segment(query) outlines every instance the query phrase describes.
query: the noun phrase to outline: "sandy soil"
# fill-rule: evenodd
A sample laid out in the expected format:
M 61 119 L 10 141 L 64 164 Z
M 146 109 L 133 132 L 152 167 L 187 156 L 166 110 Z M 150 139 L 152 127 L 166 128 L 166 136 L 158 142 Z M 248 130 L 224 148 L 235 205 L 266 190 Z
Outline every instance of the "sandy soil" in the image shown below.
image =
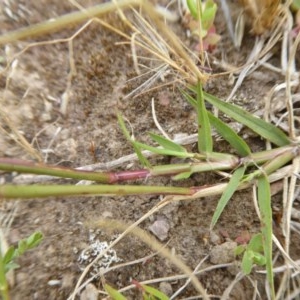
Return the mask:
M 73 39 L 74 62 L 76 73 L 69 67 L 70 52 L 67 41 L 31 47 L 17 57 L 13 71 L 3 73 L 1 77 L 1 107 L 9 116 L 14 125 L 39 153 L 47 163 L 64 166 L 77 167 L 112 161 L 133 152 L 117 124 L 116 108 L 129 120 L 137 140 L 150 142 L 146 132 L 158 132 L 151 115 L 151 98 L 155 99 L 157 119 L 166 132 L 173 138 L 176 134 L 192 134 L 197 132 L 195 113 L 173 84 L 133 97 L 125 96 L 146 80 L 147 76 L 135 79 L 136 75 L 129 45 L 121 44 L 123 38 L 94 22 Z M 84 268 L 98 252 L 99 245 L 113 240 L 115 233 L 89 227 L 86 222 L 103 218 L 134 222 L 161 200 L 159 196 L 125 197 L 85 197 L 36 200 L 3 204 L 2 213 L 14 212 L 14 218 L 7 235 L 8 243 L 13 243 L 37 230 L 41 230 L 45 237 L 41 245 L 19 259 L 20 268 L 15 271 L 11 291 L 12 299 L 68 299 L 72 292 Z M 203 260 L 201 269 L 222 264 L 227 264 L 202 273 L 199 278 L 209 295 L 221 296 L 239 272 L 238 264 L 230 254 L 235 246 L 235 239 L 247 232 L 251 234 L 259 232 L 259 222 L 253 206 L 251 190 L 236 193 L 213 231 L 209 236 L 209 225 L 219 197 L 214 197 L 171 204 L 142 223 L 140 227 L 150 232 L 149 227 L 159 220 L 167 227 L 167 234 L 163 241 L 193 269 Z M 77 9 L 67 1 L 6 1 L 1 12 L 2 32 L 22 27 L 72 11 Z M 104 276 L 107 282 L 117 288 L 128 286 L 132 279 L 140 281 L 178 274 L 178 270 L 170 263 L 157 255 L 150 259 L 109 272 Z M 250 111 L 260 114 L 264 104 L 262 99 L 275 84 L 283 80 L 281 76 L 261 68 L 246 79 L 234 99 Z M 235 50 L 228 36 L 224 20 L 220 13 L 216 22 L 216 27 L 222 39 L 210 60 L 225 58 L 229 64 L 238 65 L 244 63 L 254 44 L 254 38 L 247 34 L 240 51 Z M 128 262 L 148 256 L 153 252 L 135 237 L 127 236 L 117 246 L 109 259 L 120 260 L 111 264 Z M 222 179 L 218 174 L 200 174 L 182 182 L 173 182 L 168 178 L 151 179 L 148 184 L 189 186 L 215 183 Z M 0 140 L 0 156 L 33 159 L 24 149 L 14 142 L 10 135 L 1 135 Z M 211 93 L 221 97 L 227 97 L 233 88 L 228 74 L 209 80 L 206 89 Z M 250 281 L 245 278 L 236 284 L 229 299 L 252 299 L 253 287 Z M 175 280 L 153 284 L 171 296 L 186 280 Z M 101 279 L 97 277 L 76 297 L 82 299 L 92 299 L 96 289 L 101 287 Z M 1 48 L 1 57 L 14 55 L 34 41 L 20 42 Z M 243 128 L 240 133 L 249 143 L 253 151 L 263 149 L 265 143 Z M 81 27 L 77 26 L 34 40 L 45 41 L 69 37 Z M 192 50 L 196 43 L 187 38 L 182 24 L 178 22 L 171 26 Z M 254 273 L 251 277 L 264 298 L 265 277 Z M 116 14 L 111 14 L 104 19 L 122 30 L 126 29 Z M 190 283 L 176 299 L 197 295 Z M 219 140 L 215 145 L 215 151 L 227 151 L 228 147 L 225 142 Z M 119 169 L 138 168 L 138 164 L 129 161 L 121 165 Z M 65 114 L 62 113 L 61 102 L 67 94 L 69 99 Z M 156 85 L 172 81 L 175 76 L 166 74 L 164 81 L 157 79 Z M 141 297 L 135 289 L 127 293 L 129 299 L 137 299 Z M 88 273 L 85 279 L 90 278 L 105 262 L 101 262 Z M 299 256 L 299 239 L 295 239 L 295 257 Z M 2 178 L 7 181 L 21 178 L 4 174 Z M 155 159 L 156 164 L 169 163 L 170 159 Z M 279 194 L 273 201 L 280 209 L 281 199 Z M 220 65 L 212 64 L 214 73 L 221 71 Z M 271 63 L 279 65 L 279 59 L 275 57 Z M 83 252 L 89 245 L 93 249 L 89 253 Z M 91 5 L 93 1 L 86 1 L 85 6 Z M 68 79 L 71 71 L 73 76 L 70 83 Z M 196 145 L 191 144 L 190 149 L 196 149 Z M 5 59 L 1 64 L 2 70 L 5 65 Z M 14 14 L 9 15 L 7 8 Z

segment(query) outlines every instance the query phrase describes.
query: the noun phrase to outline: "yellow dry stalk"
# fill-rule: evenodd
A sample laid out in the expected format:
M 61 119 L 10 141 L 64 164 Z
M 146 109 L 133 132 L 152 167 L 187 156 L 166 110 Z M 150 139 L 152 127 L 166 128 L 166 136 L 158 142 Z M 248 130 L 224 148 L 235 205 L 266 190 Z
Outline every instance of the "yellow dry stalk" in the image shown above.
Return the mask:
M 141 229 L 133 224 L 129 224 L 123 223 L 119 221 L 113 220 L 100 220 L 89 223 L 93 226 L 91 227 L 101 228 L 105 228 L 111 231 L 114 230 L 123 230 L 122 237 L 130 233 L 131 234 L 139 238 L 143 242 L 155 251 L 156 251 L 163 257 L 167 259 L 171 262 L 180 270 L 189 277 L 194 286 L 199 293 L 204 299 L 209 300 L 209 297 L 206 291 L 198 279 L 192 271 L 179 257 L 175 255 L 168 249 L 164 247 L 164 245 L 159 242 L 145 231 Z M 109 246 L 116 244 L 116 240 Z M 120 237 L 117 239 L 119 240 L 122 238 Z
M 271 29 L 275 25 L 278 20 L 281 13 L 281 0 L 240 0 L 240 1 L 244 8 L 246 13 L 251 21 L 252 33 L 259 35 L 263 34 L 266 31 Z
M 63 30 L 67 27 L 86 22 L 75 34 L 66 39 L 61 39 L 31 43 L 23 48 L 14 58 L 20 55 L 32 47 L 47 44 L 62 42 L 68 42 L 70 51 L 70 67 L 72 71 L 69 76 L 67 92 L 71 81 L 72 74 L 76 72 L 74 64 L 72 52 L 73 48 L 72 42 L 75 37 L 93 22 L 97 22 L 109 29 L 112 30 L 136 46 L 147 51 L 156 59 L 160 61 L 179 75 L 180 81 L 186 82 L 193 84 L 199 81 L 205 83 L 210 75 L 204 73 L 196 64 L 200 65 L 198 58 L 194 56 L 189 49 L 185 48 L 179 39 L 168 27 L 164 21 L 165 15 L 147 0 L 113 0 L 110 2 L 104 3 L 87 8 L 80 6 L 76 1 L 72 1 L 74 5 L 78 8 L 78 11 L 63 15 L 56 18 L 22 28 L 0 35 L 0 45 L 11 44 L 21 40 L 25 40 Z M 14 133 L 15 141 L 26 150 L 26 152 L 39 161 L 43 160 L 40 155 L 12 125 L 4 111 L 0 110 L 1 119 L 11 130 Z M 110 13 L 117 13 L 128 29 L 128 34 L 106 22 L 101 17 L 105 16 Z M 145 30 L 135 25 L 128 20 L 123 12 L 126 9 L 133 10 L 136 16 L 140 21 Z M 8 61 L 5 71 L 11 68 L 12 59 Z M 144 16 L 140 13 L 143 12 L 151 22 L 148 22 Z M 64 102 L 64 107 L 68 104 Z M 0 125 L 0 130 L 4 130 Z M 159 28 L 159 34 L 156 28 Z M 154 28 L 151 24 L 155 24 Z
M 18 145 L 24 149 L 34 158 L 41 163 L 42 159 L 42 158 L 38 151 L 33 147 L 19 131 L 14 124 L 6 112 L 4 112 L 0 107 L 0 132 L 7 136 L 11 136 Z M 10 130 L 11 134 L 5 129 L 4 128 L 2 124 L 5 124 Z
M 171 31 L 162 19 L 161 12 L 155 8 L 156 7 L 146 0 L 114 0 L 114 1 L 97 5 L 64 15 L 57 18 L 16 30 L 16 31 L 6 33 L 0 36 L 0 45 L 14 42 L 18 40 L 30 38 L 47 34 L 65 29 L 68 26 L 72 26 L 90 19 L 100 20 L 98 18 L 112 12 L 118 12 L 122 20 L 132 29 L 136 32 L 140 31 L 128 21 L 123 12 L 125 8 L 139 7 L 146 13 L 160 31 L 162 34 L 162 38 L 168 42 L 168 48 L 173 50 L 176 54 L 177 60 L 175 61 L 165 56 L 162 56 L 160 52 L 155 52 L 155 47 L 150 49 L 154 55 L 168 64 L 171 68 L 175 69 L 186 76 L 189 75 L 186 79 L 191 83 L 195 83 L 199 81 L 203 83 L 207 81 L 209 75 L 202 72 L 176 35 Z M 122 37 L 127 34 L 122 33 Z

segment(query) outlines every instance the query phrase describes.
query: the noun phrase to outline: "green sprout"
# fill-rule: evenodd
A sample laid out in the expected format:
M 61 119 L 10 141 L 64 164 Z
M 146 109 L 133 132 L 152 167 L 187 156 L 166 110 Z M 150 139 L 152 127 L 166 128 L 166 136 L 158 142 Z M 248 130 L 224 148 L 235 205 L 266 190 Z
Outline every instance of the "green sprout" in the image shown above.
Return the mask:
M 35 232 L 28 237 L 19 241 L 17 247 L 13 246 L 9 247 L 7 251 L 2 255 L 2 250 L 0 244 L 0 294 L 4 300 L 9 300 L 10 298 L 8 292 L 8 284 L 6 278 L 6 273 L 11 270 L 18 268 L 20 266 L 14 261 L 22 255 L 27 251 L 36 247 L 39 245 L 43 238 L 43 234 L 40 232 Z
M 188 21 L 188 27 L 190 30 L 192 35 L 198 36 L 199 38 L 203 40 L 203 49 L 205 50 L 213 48 L 219 41 L 221 37 L 217 34 L 215 29 L 214 22 L 217 10 L 217 4 L 212 0 L 208 0 L 204 2 L 197 0 L 187 0 L 187 5 L 191 16 L 192 16 L 193 20 Z
M 249 275 L 254 265 L 262 266 L 266 265 L 266 258 L 263 254 L 264 249 L 263 246 L 263 236 L 260 232 L 252 237 L 248 245 L 239 245 L 235 250 L 235 255 L 238 256 L 242 254 L 243 254 L 242 263 L 241 267 L 245 275 Z

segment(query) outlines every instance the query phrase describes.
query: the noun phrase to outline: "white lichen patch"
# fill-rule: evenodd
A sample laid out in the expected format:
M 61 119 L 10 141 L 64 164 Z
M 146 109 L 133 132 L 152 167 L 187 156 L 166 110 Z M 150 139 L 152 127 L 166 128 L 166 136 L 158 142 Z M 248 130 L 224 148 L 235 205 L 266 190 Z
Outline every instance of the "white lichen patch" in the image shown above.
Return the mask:
M 97 237 L 97 233 L 90 232 L 89 241 L 89 246 L 82 250 L 78 258 L 79 266 L 82 271 L 88 264 L 89 264 L 97 258 L 100 254 L 104 253 L 99 259 L 94 263 L 90 273 L 93 276 L 97 277 L 106 270 L 109 269 L 112 264 L 122 261 L 122 259 L 118 257 L 116 251 L 113 249 L 109 249 L 109 247 L 112 242 L 116 237 L 113 237 L 110 242 L 104 241 L 100 241 Z M 107 251 L 106 253 L 103 252 Z

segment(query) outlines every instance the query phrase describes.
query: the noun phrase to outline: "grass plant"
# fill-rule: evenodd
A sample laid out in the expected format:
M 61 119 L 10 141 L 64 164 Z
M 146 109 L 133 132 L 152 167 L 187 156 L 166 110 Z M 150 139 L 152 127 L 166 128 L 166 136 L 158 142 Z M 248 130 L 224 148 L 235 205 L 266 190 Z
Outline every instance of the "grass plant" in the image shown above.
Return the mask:
M 20 266 L 16 263 L 16 259 L 22 255 L 27 251 L 36 247 L 39 245 L 43 238 L 43 234 L 40 232 L 35 232 L 27 238 L 20 240 L 17 247 L 11 245 L 4 253 L 4 248 L 3 250 L 0 243 L 0 294 L 3 300 L 10 300 L 9 292 L 9 288 L 8 283 L 6 279 L 6 273 L 10 271 L 19 267 Z
M 208 195 L 221 195 L 211 222 L 210 231 L 214 228 L 232 196 L 238 190 L 253 186 L 257 191 L 257 196 L 261 229 L 251 240 L 248 245 L 238 249 L 239 254 L 244 253 L 242 267 L 245 274 L 249 274 L 254 264 L 265 265 L 271 300 L 277 297 L 274 285 L 273 258 L 273 239 L 270 183 L 288 178 L 295 181 L 297 176 L 293 171 L 299 167 L 300 142 L 291 128 L 289 135 L 272 123 L 256 117 L 242 108 L 203 91 L 202 85 L 210 77 L 195 64 L 189 53 L 177 38 L 162 21 L 154 6 L 147 1 L 122 0 L 109 2 L 81 11 L 60 17 L 54 21 L 39 24 L 0 36 L 0 44 L 11 42 L 60 30 L 69 24 L 95 18 L 94 20 L 109 28 L 111 26 L 97 17 L 116 10 L 127 25 L 140 36 L 133 41 L 135 45 L 147 50 L 179 75 L 186 86 L 186 90 L 182 91 L 183 96 L 194 108 L 197 114 L 197 153 L 190 152 L 183 146 L 165 137 L 152 133 L 148 134 L 157 147 L 133 139 L 122 116 L 118 112 L 118 123 L 127 140 L 132 146 L 142 167 L 136 170 L 97 172 L 51 166 L 46 164 L 6 158 L 0 158 L 0 171 L 24 173 L 93 181 L 97 184 L 85 186 L 76 186 L 71 184 L 57 185 L 13 185 L 5 184 L 0 186 L 0 200 L 39 198 L 86 195 L 129 195 L 156 194 L 165 196 L 164 200 L 138 222 L 130 226 L 126 226 L 115 223 L 98 222 L 97 227 L 114 227 L 124 230 L 124 235 L 131 231 L 147 244 L 169 259 L 189 277 L 197 290 L 206 299 L 210 298 L 193 272 L 179 260 L 171 256 L 169 252 L 137 227 L 140 222 L 172 201 L 197 200 Z M 201 172 L 216 172 L 227 171 L 228 178 L 210 187 L 202 186 L 190 187 L 162 186 L 119 184 L 123 182 L 161 176 L 168 176 L 177 181 L 188 178 L 193 174 Z M 207 110 L 207 103 L 233 120 L 249 128 L 272 147 L 260 152 L 251 152 L 251 147 L 222 120 Z M 122 10 L 132 6 L 136 7 L 141 6 L 146 9 L 150 18 L 162 31 L 162 37 L 152 28 L 148 28 L 148 24 L 135 9 L 134 11 L 144 23 L 143 31 L 129 22 Z M 184 164 L 152 165 L 145 154 L 145 150 L 156 156 L 170 156 L 188 160 Z M 232 147 L 230 153 L 215 152 L 214 140 L 212 136 L 212 128 Z M 2 256 L 0 260 L 0 288 L 4 299 L 7 299 L 7 287 L 4 280 L 5 266 Z M 104 289 L 116 299 L 123 299 L 121 294 L 105 284 Z M 196 2 L 189 1 L 192 14 L 201 18 L 201 10 L 197 9 Z M 150 287 L 144 286 L 146 292 L 160 299 L 165 299 Z M 78 283 L 72 298 L 73 300 L 81 284 L 82 277 Z M 132 42 L 132 36 L 117 32 Z M 164 49 L 157 47 L 157 43 L 164 43 Z M 254 30 L 261 30 L 261 25 L 256 24 Z M 145 35 L 145 31 L 152 34 L 152 39 Z M 291 199 L 294 191 L 290 189 Z M 203 35 L 200 28 L 200 40 Z M 292 121 L 288 124 L 293 127 Z M 174 54 L 172 60 L 170 53 Z M 287 218 L 291 219 L 288 212 Z M 288 112 L 292 115 L 292 109 Z

